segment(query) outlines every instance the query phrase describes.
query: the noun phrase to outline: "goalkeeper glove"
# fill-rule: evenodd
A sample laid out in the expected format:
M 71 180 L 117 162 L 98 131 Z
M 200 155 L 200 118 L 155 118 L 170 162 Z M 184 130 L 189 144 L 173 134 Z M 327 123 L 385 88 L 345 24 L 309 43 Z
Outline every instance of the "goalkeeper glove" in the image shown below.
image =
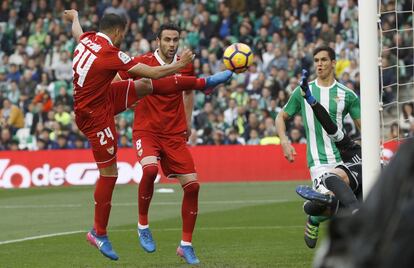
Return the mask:
M 302 71 L 302 75 L 300 83 L 301 90 L 302 92 L 302 96 L 304 97 L 308 104 L 312 106 L 313 105 L 317 102 L 313 95 L 312 94 L 309 88 L 308 81 L 309 74 L 307 70 L 303 69 Z

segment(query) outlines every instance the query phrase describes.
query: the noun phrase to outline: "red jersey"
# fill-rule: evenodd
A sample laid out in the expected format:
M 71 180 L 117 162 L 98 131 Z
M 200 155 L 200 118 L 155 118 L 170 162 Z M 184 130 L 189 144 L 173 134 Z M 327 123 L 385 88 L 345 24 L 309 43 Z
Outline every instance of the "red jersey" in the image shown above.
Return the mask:
M 178 93 L 167 95 L 148 95 L 139 101 L 135 109 L 135 113 L 133 131 L 147 131 L 159 135 L 167 135 L 184 134 L 187 130 L 187 125 L 182 92 L 176 92 Z M 157 50 L 154 52 L 149 52 L 133 59 L 134 64 L 141 63 L 151 66 L 161 66 L 166 64 L 159 55 Z M 194 76 L 194 66 L 190 63 L 176 75 Z M 129 77 L 127 73 L 121 71 L 120 75 L 122 79 L 126 79 Z M 175 56 L 174 61 L 179 60 L 179 57 Z
M 103 33 L 87 32 L 80 36 L 80 40 L 75 49 L 73 63 L 74 106 L 75 113 L 82 112 L 93 112 L 98 115 L 108 113 L 108 108 L 113 106 L 108 104 L 109 100 L 109 88 L 112 81 L 116 74 L 120 70 L 127 71 L 136 65 L 129 56 L 121 51 L 113 45 L 109 37 Z

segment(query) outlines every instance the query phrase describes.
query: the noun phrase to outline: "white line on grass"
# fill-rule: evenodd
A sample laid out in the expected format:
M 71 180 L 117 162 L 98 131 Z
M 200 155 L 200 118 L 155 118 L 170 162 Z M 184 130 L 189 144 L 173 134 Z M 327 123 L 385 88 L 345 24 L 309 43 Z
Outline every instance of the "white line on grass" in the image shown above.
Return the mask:
M 0 205 L 0 209 L 36 209 L 57 208 L 78 208 L 87 205 L 83 204 L 42 204 L 36 205 L 23 204 L 19 205 Z M 272 200 L 234 200 L 212 201 L 200 201 L 199 204 L 202 205 L 230 204 L 256 204 L 279 203 L 284 203 L 292 200 L 278 199 L 274 199 Z M 179 202 L 155 202 L 150 205 L 168 206 L 169 205 L 180 205 L 181 201 Z M 113 203 L 112 206 L 136 206 L 138 203 Z
M 12 240 L 0 241 L 0 245 L 15 243 L 27 241 L 40 239 L 52 237 L 68 235 L 80 233 L 84 232 L 86 231 L 80 230 L 76 231 L 64 232 L 48 234 L 36 236 L 28 237 L 23 238 L 19 239 Z
M 220 231 L 225 230 L 229 231 L 234 230 L 257 230 L 288 229 L 292 229 L 303 228 L 302 224 L 299 226 L 295 225 L 289 226 L 283 226 L 278 225 L 274 226 L 241 226 L 219 227 L 196 227 L 197 231 Z M 45 238 L 55 237 L 68 235 L 82 233 L 86 233 L 88 230 L 79 230 L 75 231 L 63 232 L 35 236 L 27 237 L 19 239 L 0 241 L 0 245 L 2 245 L 23 242 L 33 240 L 37 240 Z M 171 231 L 181 231 L 181 228 L 161 228 L 159 229 L 155 228 L 151 230 L 154 232 Z M 110 230 L 110 233 L 117 232 L 136 232 L 136 229 L 119 229 L 115 230 Z

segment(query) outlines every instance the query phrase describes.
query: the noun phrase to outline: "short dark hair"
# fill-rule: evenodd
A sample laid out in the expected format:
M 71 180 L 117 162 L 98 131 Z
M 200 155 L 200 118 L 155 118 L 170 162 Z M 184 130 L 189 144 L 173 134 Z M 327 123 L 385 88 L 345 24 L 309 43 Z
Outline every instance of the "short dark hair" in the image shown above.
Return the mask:
M 156 37 L 160 39 L 161 39 L 162 32 L 165 30 L 172 30 L 177 31 L 180 35 L 181 31 L 181 28 L 176 24 L 172 23 L 168 23 L 166 24 L 162 24 L 157 32 L 157 33 Z
M 111 31 L 115 29 L 120 29 L 124 30 L 126 28 L 127 22 L 125 17 L 124 16 L 120 16 L 116 14 L 110 13 L 106 14 L 101 18 L 99 25 L 99 31 Z
M 313 52 L 313 57 L 317 54 L 322 51 L 326 51 L 328 53 L 330 60 L 336 60 L 335 52 L 331 47 L 324 45 L 317 47 Z

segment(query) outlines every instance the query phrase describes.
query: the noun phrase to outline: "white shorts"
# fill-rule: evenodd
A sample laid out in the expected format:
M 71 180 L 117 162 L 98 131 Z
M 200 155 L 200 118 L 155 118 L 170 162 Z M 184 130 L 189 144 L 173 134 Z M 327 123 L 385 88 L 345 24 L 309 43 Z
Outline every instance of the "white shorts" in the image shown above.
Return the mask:
M 317 191 L 325 194 L 325 193 L 329 192 L 329 190 L 325 188 L 321 181 L 320 177 L 325 173 L 333 169 L 337 166 L 342 163 L 341 161 L 341 163 L 327 164 L 320 165 L 318 166 L 314 166 L 310 168 L 310 173 L 312 181 L 312 187 Z

